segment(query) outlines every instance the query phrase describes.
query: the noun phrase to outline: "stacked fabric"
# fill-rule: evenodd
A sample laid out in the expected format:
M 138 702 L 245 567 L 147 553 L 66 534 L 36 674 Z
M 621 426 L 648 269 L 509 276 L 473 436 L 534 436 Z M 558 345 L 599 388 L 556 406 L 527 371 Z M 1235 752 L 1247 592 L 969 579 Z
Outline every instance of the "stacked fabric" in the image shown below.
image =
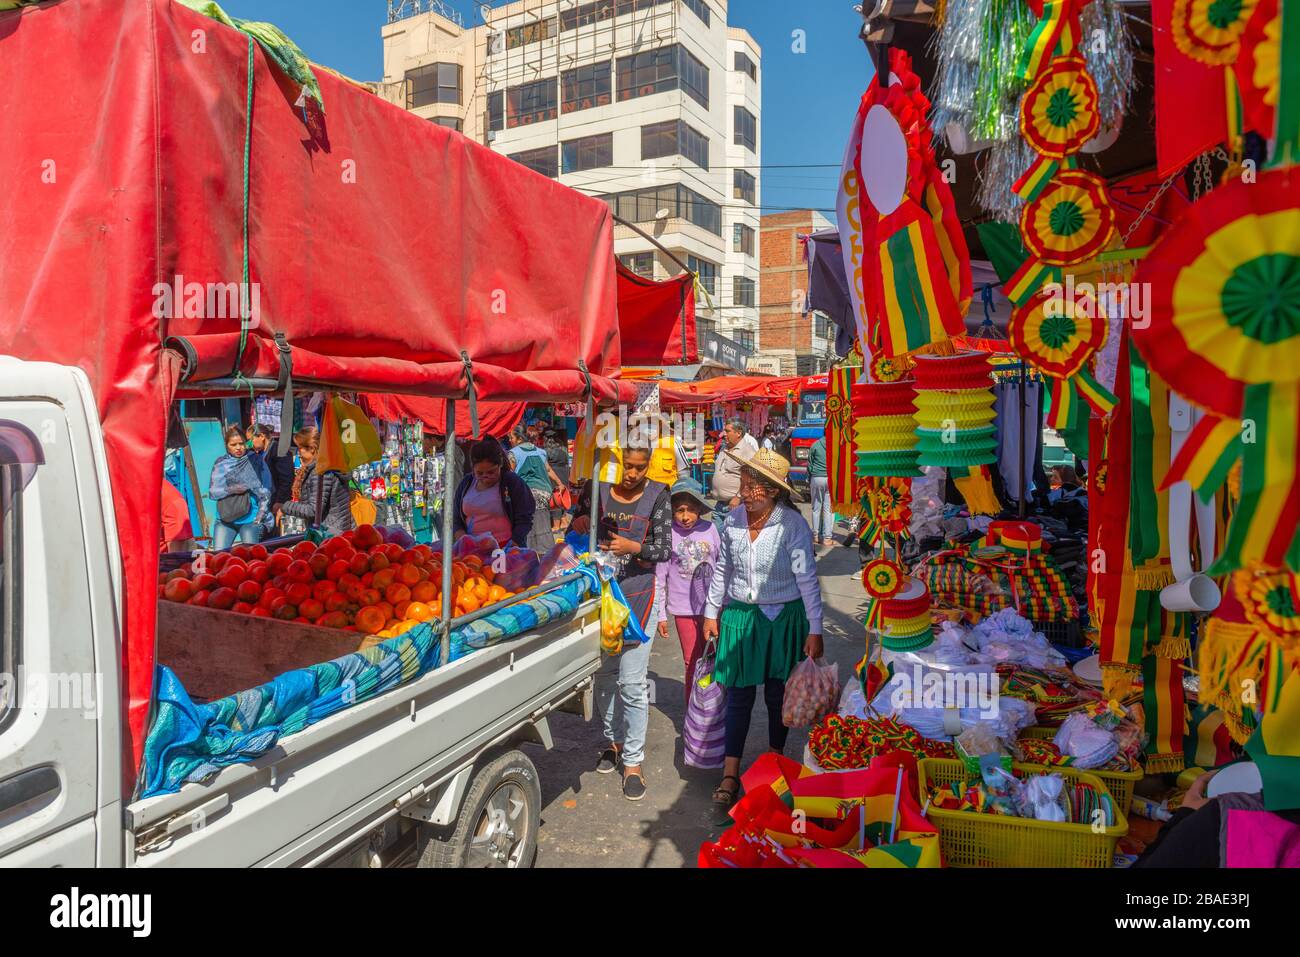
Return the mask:
M 955 758 L 955 750 L 949 743 L 923 737 L 913 728 L 890 717 L 872 717 L 864 720 L 850 715 L 831 714 L 809 733 L 808 748 L 820 767 L 826 770 L 843 770 L 867 767 L 874 756 L 898 751 L 918 757 Z
M 856 476 L 869 478 L 914 477 L 922 474 L 917 466 L 917 438 L 914 400 L 916 395 L 914 380 L 906 379 L 898 381 L 855 383 L 852 388 L 851 400 L 855 424 Z
M 993 409 L 995 398 L 992 388 L 991 367 L 987 353 L 972 352 L 948 356 L 920 356 L 916 358 L 916 409 L 918 461 L 920 465 L 965 469 L 991 464 L 997 460 L 997 441 Z

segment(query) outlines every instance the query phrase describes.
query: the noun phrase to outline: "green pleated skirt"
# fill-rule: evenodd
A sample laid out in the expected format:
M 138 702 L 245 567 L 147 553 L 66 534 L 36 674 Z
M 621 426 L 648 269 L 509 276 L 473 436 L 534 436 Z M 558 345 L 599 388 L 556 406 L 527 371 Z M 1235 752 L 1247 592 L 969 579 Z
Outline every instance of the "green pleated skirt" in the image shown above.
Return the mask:
M 785 604 L 774 620 L 769 620 L 758 605 L 735 603 L 727 605 L 722 612 L 719 624 L 719 640 L 714 677 L 724 687 L 749 687 L 762 685 L 770 678 L 786 680 L 801 657 L 810 628 L 802 599 L 796 599 Z

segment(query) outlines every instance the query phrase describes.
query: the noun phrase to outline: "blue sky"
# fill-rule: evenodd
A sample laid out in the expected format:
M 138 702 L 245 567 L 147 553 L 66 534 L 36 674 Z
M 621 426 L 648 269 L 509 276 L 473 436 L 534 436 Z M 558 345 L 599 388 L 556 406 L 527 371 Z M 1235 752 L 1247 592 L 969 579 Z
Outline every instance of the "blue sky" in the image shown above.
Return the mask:
M 784 207 L 833 209 L 836 173 L 855 108 L 873 72 L 865 48 L 856 35 L 862 20 L 847 0 L 730 0 L 729 22 L 749 30 L 763 49 L 763 204 L 772 211 Z M 271 21 L 289 34 L 312 59 L 358 79 L 377 80 L 383 71 L 379 30 L 386 17 L 386 0 L 221 0 L 223 8 L 234 17 Z M 467 25 L 479 23 L 478 4 L 469 0 L 446 0 L 448 5 L 460 11 Z M 794 53 L 792 32 L 804 30 L 806 52 Z

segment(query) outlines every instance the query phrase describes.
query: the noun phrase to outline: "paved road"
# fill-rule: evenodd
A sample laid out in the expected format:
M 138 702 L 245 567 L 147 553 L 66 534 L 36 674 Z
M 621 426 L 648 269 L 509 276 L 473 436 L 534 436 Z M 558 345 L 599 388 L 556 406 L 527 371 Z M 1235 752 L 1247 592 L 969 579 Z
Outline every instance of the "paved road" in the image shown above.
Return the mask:
M 656 641 L 649 667 L 653 693 L 644 770 L 649 790 L 642 802 L 630 802 L 621 795 L 619 774 L 595 774 L 594 765 L 604 741 L 598 716 L 588 723 L 577 716 L 559 714 L 550 719 L 556 747 L 550 752 L 528 749 L 540 772 L 544 807 L 537 862 L 538 867 L 694 867 L 700 844 L 726 829 L 716 824 L 710 798 L 722 771 L 689 768 L 683 763 L 679 732 L 684 714 L 683 661 L 676 636 L 670 632 L 669 639 Z M 865 598 L 860 581 L 850 578 L 858 567 L 857 550 L 838 546 L 822 549 L 818 562 L 825 606 L 825 655 L 839 664 L 842 683 L 864 650 L 863 618 Z M 759 693 L 742 770 L 766 748 L 766 711 Z M 807 733 L 792 731 L 785 752 L 792 757 L 802 756 Z

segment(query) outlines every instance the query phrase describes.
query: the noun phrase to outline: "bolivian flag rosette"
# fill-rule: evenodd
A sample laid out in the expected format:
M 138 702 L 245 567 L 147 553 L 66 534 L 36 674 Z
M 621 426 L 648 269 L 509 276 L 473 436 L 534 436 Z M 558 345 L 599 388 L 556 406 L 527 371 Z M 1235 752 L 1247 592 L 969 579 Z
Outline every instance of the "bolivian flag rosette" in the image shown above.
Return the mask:
M 904 578 L 901 568 L 893 561 L 886 559 L 877 559 L 868 563 L 864 569 L 862 578 L 864 589 L 873 599 L 891 598 L 901 590 Z
M 1064 169 L 1059 172 L 1037 197 L 1026 204 L 1022 212 L 1020 230 L 1025 246 L 1036 260 L 1054 266 L 1074 265 L 1091 259 L 1103 250 L 1114 235 L 1114 213 L 1107 197 L 1104 180 L 1094 174 L 1079 169 Z
M 1253 185 L 1235 179 L 1212 191 L 1177 219 L 1135 271 L 1134 282 L 1147 284 L 1151 292 L 1150 325 L 1133 329 L 1134 340 L 1154 370 L 1179 393 L 1197 405 L 1221 415 L 1240 418 L 1247 386 L 1300 382 L 1300 220 L 1300 175 L 1279 169 L 1263 173 Z
M 1058 160 L 1077 153 L 1100 129 L 1097 85 L 1088 72 L 1086 61 L 1077 54 L 1055 57 L 1028 89 L 1022 100 L 1019 123 L 1021 134 L 1029 145 L 1040 155 Z
M 1099 308 L 1094 297 L 1082 289 L 1067 297 L 1059 285 L 1049 285 L 1037 293 L 1025 304 L 1013 310 L 1008 327 L 1008 339 L 1017 354 L 1045 373 L 1058 378 L 1070 378 L 1086 367 L 1088 360 L 1104 345 L 1107 334 L 1107 324 L 1104 318 L 1098 318 Z
M 1241 38 L 1259 0 L 1175 0 L 1172 15 L 1172 33 L 1177 49 L 1190 58 L 1204 64 L 1214 66 L 1231 64 L 1237 59 Z

